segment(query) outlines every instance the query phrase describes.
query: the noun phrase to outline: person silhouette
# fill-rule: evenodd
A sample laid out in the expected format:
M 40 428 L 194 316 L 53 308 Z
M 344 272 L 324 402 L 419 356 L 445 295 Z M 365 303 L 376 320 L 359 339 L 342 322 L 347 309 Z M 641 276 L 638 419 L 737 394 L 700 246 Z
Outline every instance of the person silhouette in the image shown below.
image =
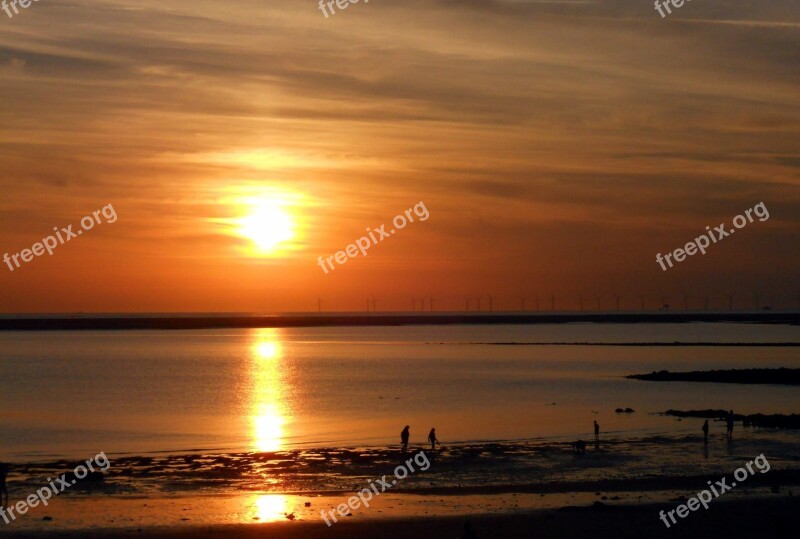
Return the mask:
M 435 447 L 438 442 L 438 441 L 436 437 L 435 428 L 432 428 L 429 434 L 428 439 L 428 440 L 431 444 L 431 451 L 435 451 Z
M 594 428 L 595 440 L 596 446 L 599 442 L 599 435 L 600 429 L 599 425 L 595 419 L 594 422 Z
M 731 441 L 733 437 L 734 419 L 734 414 L 732 409 L 728 413 L 726 421 L 727 423 L 727 438 Z
M 9 467 L 7 464 L 0 462 L 0 508 L 8 504 L 9 498 L 6 482 L 6 479 L 9 472 Z M 3 502 L 3 496 L 5 496 L 5 502 Z
M 409 430 L 410 428 L 407 424 L 402 431 L 401 434 L 402 451 L 405 452 L 407 451 L 409 440 Z
M 705 421 L 702 427 L 702 430 L 704 434 L 704 444 L 708 444 L 708 439 L 709 427 L 708 420 L 705 420 Z
M 477 539 L 477 536 L 473 530 L 472 526 L 470 521 L 466 521 L 464 524 L 464 530 L 461 539 Z

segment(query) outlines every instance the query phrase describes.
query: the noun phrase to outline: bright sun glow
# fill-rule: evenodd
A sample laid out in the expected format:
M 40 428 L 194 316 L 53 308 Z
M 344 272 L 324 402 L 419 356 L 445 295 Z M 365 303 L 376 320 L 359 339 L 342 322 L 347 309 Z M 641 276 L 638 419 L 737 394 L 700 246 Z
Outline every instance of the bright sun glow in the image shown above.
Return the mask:
M 250 214 L 239 220 L 239 233 L 252 240 L 261 252 L 268 253 L 275 251 L 282 244 L 294 238 L 294 224 L 291 216 L 277 200 L 263 199 L 252 205 Z
M 219 232 L 237 239 L 234 250 L 243 255 L 258 258 L 264 257 L 275 258 L 288 255 L 303 248 L 305 236 L 309 226 L 309 216 L 308 209 L 315 204 L 306 194 L 280 185 L 228 185 L 221 188 L 215 202 L 224 207 L 228 216 L 208 218 Z

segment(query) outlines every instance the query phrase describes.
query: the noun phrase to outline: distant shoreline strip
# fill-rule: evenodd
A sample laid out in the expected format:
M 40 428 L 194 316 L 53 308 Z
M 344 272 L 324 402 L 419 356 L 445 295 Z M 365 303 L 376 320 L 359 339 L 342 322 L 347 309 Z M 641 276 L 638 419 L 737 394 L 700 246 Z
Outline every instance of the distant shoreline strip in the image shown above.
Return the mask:
M 721 383 L 756 384 L 800 385 L 800 369 L 794 368 L 779 368 L 775 369 L 765 368 L 753 368 L 751 369 L 732 369 L 683 372 L 671 372 L 667 370 L 655 371 L 648 374 L 635 374 L 626 376 L 626 378 L 645 381 L 668 382 L 702 382 Z
M 168 314 L 156 316 L 118 315 L 103 316 L 91 315 L 55 315 L 42 317 L 27 315 L 0 315 L 0 331 L 111 330 L 186 330 L 232 328 L 279 328 L 302 327 L 443 325 L 524 325 L 580 323 L 626 324 L 649 323 L 747 323 L 800 325 L 800 312 L 757 312 L 733 313 L 576 313 L 554 314 L 529 313 L 503 314 L 456 314 L 450 313 L 434 314 L 344 314 L 249 316 L 193 316 L 189 315 L 173 316 Z
M 504 346 L 613 346 L 617 347 L 621 346 L 632 347 L 800 347 L 800 342 L 776 342 L 772 343 L 764 342 L 595 342 L 583 341 L 581 342 L 471 342 L 467 343 L 457 342 L 433 342 L 425 344 L 452 345 L 481 345 Z

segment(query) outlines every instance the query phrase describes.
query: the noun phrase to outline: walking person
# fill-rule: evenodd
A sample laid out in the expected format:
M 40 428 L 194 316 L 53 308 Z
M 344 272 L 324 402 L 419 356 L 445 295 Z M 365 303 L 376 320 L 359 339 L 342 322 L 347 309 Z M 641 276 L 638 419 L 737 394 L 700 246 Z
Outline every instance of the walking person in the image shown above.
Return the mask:
M 702 427 L 702 430 L 704 434 L 704 444 L 708 445 L 708 439 L 709 427 L 708 420 L 705 420 L 705 421 Z
M 727 421 L 727 436 L 728 440 L 732 440 L 733 436 L 734 420 L 734 414 L 732 409 L 728 413 L 726 423 Z
M 9 472 L 9 467 L 7 464 L 0 462 L 0 507 L 4 507 L 8 504 L 9 498 L 6 482 L 7 476 Z M 5 499 L 5 502 L 2 501 Z
M 435 447 L 437 443 L 439 443 L 437 438 L 436 437 L 435 428 L 432 428 L 430 432 L 428 438 L 428 440 L 431 444 L 431 451 L 435 451 Z
M 595 419 L 594 421 L 594 427 L 595 441 L 595 445 L 596 449 L 599 444 L 599 437 L 600 429 L 599 425 Z
M 410 428 L 407 424 L 402 431 L 401 434 L 402 452 L 404 453 L 406 452 L 408 448 L 409 438 L 409 430 Z
M 477 539 L 477 535 L 475 533 L 473 529 L 470 521 L 466 521 L 464 524 L 464 530 L 461 539 Z

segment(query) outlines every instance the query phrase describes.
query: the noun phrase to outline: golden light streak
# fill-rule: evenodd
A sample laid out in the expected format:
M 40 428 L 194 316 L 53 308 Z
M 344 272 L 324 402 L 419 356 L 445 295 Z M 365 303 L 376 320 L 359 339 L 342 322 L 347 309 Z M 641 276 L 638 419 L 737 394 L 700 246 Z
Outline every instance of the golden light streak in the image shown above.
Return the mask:
M 256 450 L 267 452 L 281 450 L 285 437 L 284 427 L 287 421 L 288 409 L 285 403 L 284 381 L 281 374 L 283 353 L 278 330 L 272 329 L 255 329 L 251 349 L 252 378 L 253 386 L 251 401 L 252 444 Z
M 289 497 L 282 495 L 265 494 L 267 495 L 257 495 L 253 498 L 249 499 L 248 504 L 252 509 L 252 513 L 248 514 L 245 521 L 248 522 L 255 520 L 262 522 L 273 522 L 286 520 L 286 515 L 291 512 L 289 506 Z

